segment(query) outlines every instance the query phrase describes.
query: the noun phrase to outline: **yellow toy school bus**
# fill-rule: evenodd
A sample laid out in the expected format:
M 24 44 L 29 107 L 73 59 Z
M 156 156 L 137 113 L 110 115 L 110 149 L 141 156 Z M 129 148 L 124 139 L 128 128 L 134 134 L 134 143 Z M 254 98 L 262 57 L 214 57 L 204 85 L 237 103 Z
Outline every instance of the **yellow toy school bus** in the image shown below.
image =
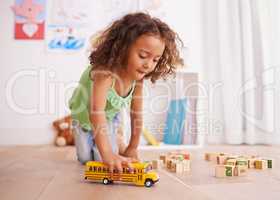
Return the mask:
M 133 169 L 131 172 L 128 167 L 123 167 L 123 171 L 122 173 L 118 173 L 114 170 L 115 171 L 111 174 L 109 173 L 109 169 L 106 165 L 101 162 L 94 161 L 90 161 L 86 163 L 85 169 L 84 178 L 88 180 L 96 180 L 101 181 L 106 185 L 110 183 L 113 183 L 113 181 L 117 181 L 129 183 L 133 183 L 136 185 L 150 187 L 155 183 L 159 181 L 159 177 L 157 173 L 156 172 L 152 170 L 152 166 L 151 164 L 146 162 L 142 163 L 132 163 Z

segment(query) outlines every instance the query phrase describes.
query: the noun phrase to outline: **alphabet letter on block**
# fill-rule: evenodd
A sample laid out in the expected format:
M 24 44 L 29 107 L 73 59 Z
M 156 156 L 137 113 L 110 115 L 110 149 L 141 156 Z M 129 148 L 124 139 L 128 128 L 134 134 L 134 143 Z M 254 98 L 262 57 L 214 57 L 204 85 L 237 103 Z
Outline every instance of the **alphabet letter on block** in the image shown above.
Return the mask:
M 248 166 L 248 160 L 247 160 L 243 158 L 239 158 L 241 159 L 237 159 L 236 164 L 236 165 L 245 167 L 247 170 Z
M 229 165 L 225 165 L 226 172 L 226 176 L 229 177 L 235 176 L 234 175 L 234 170 L 235 166 Z
M 176 166 L 177 164 L 175 160 L 172 160 L 171 165 L 171 170 L 170 168 L 171 172 L 176 172 Z
M 267 164 L 267 168 L 271 169 L 272 167 L 273 164 L 274 166 L 274 161 L 273 160 L 269 158 L 266 158 L 262 160 L 266 160 Z
M 167 169 L 171 170 L 172 165 L 172 161 L 168 159 L 167 161 L 166 159 L 166 165 Z
M 268 168 L 270 168 L 271 170 L 272 166 L 272 161 L 273 163 L 272 159 L 267 159 Z
M 267 165 L 268 165 L 266 160 L 257 160 L 256 159 L 255 164 L 256 169 L 261 169 L 262 170 L 267 169 Z
M 234 170 L 235 166 L 227 165 L 217 165 L 215 168 L 215 176 L 219 178 L 227 177 L 231 177 L 234 176 Z

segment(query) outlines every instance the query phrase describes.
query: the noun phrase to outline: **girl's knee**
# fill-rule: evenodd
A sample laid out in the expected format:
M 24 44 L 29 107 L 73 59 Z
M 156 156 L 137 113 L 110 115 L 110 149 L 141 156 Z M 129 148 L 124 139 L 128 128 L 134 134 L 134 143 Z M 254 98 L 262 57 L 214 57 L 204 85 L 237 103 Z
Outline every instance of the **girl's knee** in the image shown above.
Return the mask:
M 84 165 L 85 164 L 87 163 L 85 162 L 92 161 L 93 160 L 92 155 L 93 154 L 88 155 L 90 154 L 77 154 L 78 160 L 80 163 Z

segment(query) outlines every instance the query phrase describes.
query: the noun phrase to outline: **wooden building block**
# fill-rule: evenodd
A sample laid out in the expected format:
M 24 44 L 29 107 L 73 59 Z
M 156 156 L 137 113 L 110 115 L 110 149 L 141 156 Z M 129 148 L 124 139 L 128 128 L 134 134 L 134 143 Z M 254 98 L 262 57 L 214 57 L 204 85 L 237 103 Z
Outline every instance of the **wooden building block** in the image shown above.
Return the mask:
M 177 162 L 176 163 L 176 173 L 183 173 L 184 172 L 183 168 L 184 170 L 183 162 L 181 161 Z
M 234 170 L 235 166 L 229 165 L 225 165 L 225 171 L 226 169 L 225 173 L 227 177 L 230 177 L 234 176 Z
M 273 163 L 274 163 L 272 159 L 267 159 L 267 164 L 269 169 L 271 169 L 273 165 Z
M 267 169 L 268 165 L 267 161 L 265 160 L 259 159 L 255 161 L 255 168 L 257 169 L 261 169 L 262 170 Z
M 166 168 L 170 170 L 171 170 L 172 164 L 172 160 L 171 159 L 167 159 L 166 162 Z
M 217 157 L 221 154 L 219 153 L 211 153 L 210 156 L 210 161 L 212 161 L 216 162 L 217 161 Z
M 158 169 L 159 165 L 158 167 L 159 163 L 158 160 L 152 160 L 152 168 L 154 169 Z
M 218 165 L 222 165 L 226 163 L 227 157 L 226 155 L 219 155 L 217 158 L 217 163 Z
M 171 155 L 170 157 L 171 159 L 180 160 L 184 160 L 184 159 L 183 155 L 179 154 L 177 155 Z
M 190 154 L 188 153 L 184 153 L 182 154 L 185 160 L 190 160 Z
M 215 177 L 219 178 L 223 178 L 226 177 L 226 170 L 225 165 L 219 165 L 215 166 Z
M 164 164 L 163 160 L 158 160 L 158 166 L 159 168 L 163 168 Z
M 236 160 L 236 165 L 245 167 L 247 170 L 248 166 L 248 160 L 244 158 L 240 158 Z
M 255 168 L 258 169 L 262 169 L 262 161 L 260 160 L 255 160 Z
M 210 153 L 205 153 L 204 158 L 206 161 L 210 161 Z
M 171 166 L 170 171 L 172 172 L 176 172 L 176 166 L 177 164 L 175 160 L 172 160 L 171 162 Z
M 268 168 L 268 164 L 267 160 L 262 159 L 263 163 L 263 167 L 262 165 L 263 169 L 267 169 Z
M 255 163 L 256 159 L 254 158 L 249 158 L 248 161 L 248 168 L 252 169 L 255 168 Z
M 274 160 L 270 158 L 264 158 L 261 160 L 265 160 L 267 163 L 267 168 L 271 169 L 272 168 L 274 164 Z
M 217 165 L 215 168 L 215 177 L 221 178 L 226 177 L 233 177 L 235 173 L 235 166 L 229 165 Z
M 185 159 L 183 155 L 181 155 L 181 154 L 177 156 L 177 159 L 181 161 Z
M 160 155 L 160 160 L 162 160 L 165 165 L 166 159 L 166 155 Z
M 215 161 L 216 163 L 217 157 L 218 156 L 221 154 L 214 152 L 208 152 L 210 153 L 205 153 L 205 160 L 210 161 Z
M 237 165 L 234 170 L 234 176 L 243 176 L 247 175 L 247 167 L 246 167 L 242 165 Z
M 190 171 L 191 165 L 191 161 L 189 160 L 184 160 L 182 161 L 183 167 L 183 171 L 185 172 Z
M 235 159 L 229 159 L 226 161 L 226 165 L 236 166 L 234 165 L 236 165 L 236 161 L 238 160 Z
M 211 153 L 210 156 L 210 161 L 218 162 L 217 161 L 217 157 L 221 155 L 222 155 L 224 154 L 213 152 L 215 153 Z

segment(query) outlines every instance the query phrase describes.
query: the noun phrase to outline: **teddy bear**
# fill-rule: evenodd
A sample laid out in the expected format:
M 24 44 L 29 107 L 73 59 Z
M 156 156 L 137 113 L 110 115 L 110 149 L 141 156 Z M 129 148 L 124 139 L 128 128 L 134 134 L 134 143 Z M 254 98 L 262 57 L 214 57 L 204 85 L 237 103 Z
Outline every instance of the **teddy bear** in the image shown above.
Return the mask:
M 72 120 L 71 115 L 67 115 L 69 116 L 66 116 L 53 122 L 53 126 L 56 131 L 57 131 L 57 135 L 55 140 L 55 144 L 58 146 L 74 145 L 74 137 L 72 127 Z

